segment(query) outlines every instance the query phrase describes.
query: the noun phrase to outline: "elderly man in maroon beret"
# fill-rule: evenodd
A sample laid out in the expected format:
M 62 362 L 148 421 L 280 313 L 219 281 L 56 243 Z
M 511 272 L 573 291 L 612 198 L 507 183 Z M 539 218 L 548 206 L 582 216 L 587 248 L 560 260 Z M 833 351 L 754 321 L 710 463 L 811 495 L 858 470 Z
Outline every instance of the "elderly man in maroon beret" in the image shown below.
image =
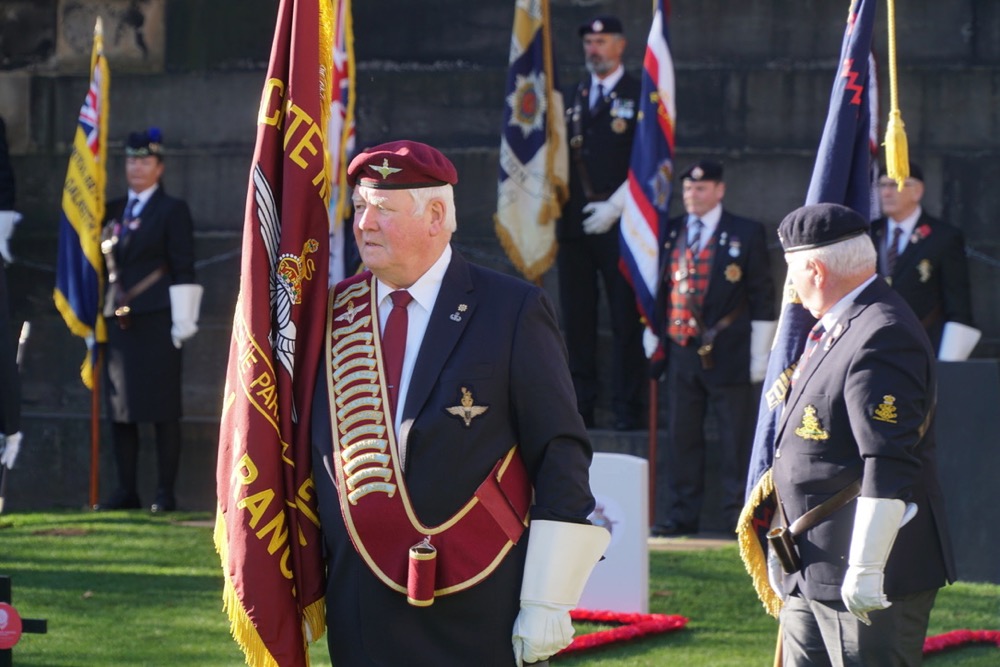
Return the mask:
M 592 452 L 577 405 L 553 308 L 542 289 L 467 262 L 449 243 L 456 226 L 453 188 L 458 176 L 452 163 L 435 148 L 412 141 L 396 141 L 365 150 L 348 167 L 348 181 L 354 188 L 354 234 L 366 271 L 340 283 L 331 291 L 326 360 L 317 383 L 313 424 L 313 455 L 320 514 L 327 554 L 327 619 L 330 656 L 337 665 L 523 665 L 544 660 L 570 643 L 573 631 L 569 616 L 591 571 L 609 541 L 609 532 L 586 521 L 594 506 L 588 473 Z

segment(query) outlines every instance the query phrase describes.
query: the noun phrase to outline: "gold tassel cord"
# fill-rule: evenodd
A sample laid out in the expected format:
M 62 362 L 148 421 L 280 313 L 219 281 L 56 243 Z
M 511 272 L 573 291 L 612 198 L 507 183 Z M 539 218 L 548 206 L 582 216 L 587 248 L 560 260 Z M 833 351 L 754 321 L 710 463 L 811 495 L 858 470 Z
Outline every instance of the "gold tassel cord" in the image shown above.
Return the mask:
M 896 181 L 898 190 L 902 191 L 906 180 L 909 176 L 909 162 L 907 138 L 905 133 L 905 129 L 898 103 L 895 27 L 895 0 L 888 0 L 887 4 L 888 20 L 888 43 L 890 86 L 890 104 L 891 108 L 884 143 L 885 149 L 886 171 L 888 177 Z

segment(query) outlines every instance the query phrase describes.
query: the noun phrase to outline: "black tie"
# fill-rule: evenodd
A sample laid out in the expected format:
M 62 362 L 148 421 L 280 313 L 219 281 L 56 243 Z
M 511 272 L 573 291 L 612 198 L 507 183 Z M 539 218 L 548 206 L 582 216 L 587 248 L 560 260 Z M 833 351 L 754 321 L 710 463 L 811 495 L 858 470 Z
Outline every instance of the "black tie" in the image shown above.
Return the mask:
M 893 231 L 892 238 L 886 252 L 886 266 L 889 277 L 893 275 L 899 252 L 899 242 L 902 232 L 902 227 L 896 224 Z
M 590 108 L 592 110 L 598 106 L 604 97 L 604 88 L 602 84 L 598 83 L 597 86 L 597 91 L 593 103 Z
M 123 214 L 123 222 L 119 236 L 122 240 L 130 230 L 130 224 L 135 220 L 134 210 L 138 203 L 138 198 L 133 198 L 128 201 Z

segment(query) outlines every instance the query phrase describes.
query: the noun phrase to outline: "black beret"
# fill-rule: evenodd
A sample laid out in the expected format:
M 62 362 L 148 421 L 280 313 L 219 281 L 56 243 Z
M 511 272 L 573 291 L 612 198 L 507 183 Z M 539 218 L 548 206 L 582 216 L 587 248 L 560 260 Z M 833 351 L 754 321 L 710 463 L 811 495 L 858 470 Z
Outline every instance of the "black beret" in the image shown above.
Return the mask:
M 588 34 L 621 34 L 624 32 L 622 23 L 617 17 L 609 15 L 601 15 L 581 25 L 578 30 L 578 33 L 581 38 Z
M 347 181 L 350 186 L 356 185 L 380 189 L 411 189 L 438 186 L 457 183 L 457 172 L 452 162 L 436 149 L 420 142 L 402 140 L 387 143 L 365 149 L 352 160 L 347 170 Z
M 924 183 L 924 178 L 922 169 L 918 164 L 911 161 L 909 164 L 909 176 Z M 880 177 L 887 176 L 887 168 L 883 165 L 880 169 Z
M 126 157 L 144 157 L 152 155 L 162 156 L 162 134 L 159 128 L 152 127 L 143 131 L 130 133 L 126 143 Z
M 784 253 L 793 252 L 826 246 L 868 233 L 869 226 L 866 220 L 854 210 L 839 204 L 822 203 L 800 207 L 787 215 L 779 225 L 778 234 Z
M 680 175 L 681 180 L 702 181 L 712 181 L 721 182 L 723 179 L 723 165 L 719 162 L 708 160 L 700 160 L 691 165 L 684 171 Z

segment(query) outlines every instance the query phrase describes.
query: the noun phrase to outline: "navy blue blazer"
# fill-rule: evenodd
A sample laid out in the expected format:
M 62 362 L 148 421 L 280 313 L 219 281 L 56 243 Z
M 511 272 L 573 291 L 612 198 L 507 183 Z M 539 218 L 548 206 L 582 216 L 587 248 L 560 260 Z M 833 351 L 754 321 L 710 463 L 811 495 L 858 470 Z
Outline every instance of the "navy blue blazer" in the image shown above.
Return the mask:
M 951 321 L 973 326 L 970 283 L 963 233 L 958 228 L 922 212 L 912 235 L 903 252 L 898 258 L 891 279 L 891 286 L 901 294 L 923 323 L 935 350 L 939 347 L 944 323 Z M 887 218 L 880 218 L 871 224 L 871 236 L 879 254 L 880 275 L 886 276 L 885 253 Z
M 955 572 L 942 495 L 938 480 L 933 415 L 936 388 L 935 357 L 927 337 L 911 309 L 880 277 L 861 292 L 803 367 L 802 375 L 793 382 L 778 427 L 772 472 L 789 523 L 860 478 L 864 497 L 899 499 L 917 504 L 917 515 L 900 530 L 886 565 L 884 591 L 889 598 L 942 587 L 946 580 L 954 581 Z M 797 574 L 786 576 L 785 590 L 791 592 L 797 587 L 808 600 L 838 600 L 846 571 L 856 505 L 855 500 L 796 538 L 803 566 Z
M 142 208 L 137 228 L 128 232 L 116 245 L 114 255 L 120 288 L 125 292 L 160 266 L 166 266 L 168 273 L 131 301 L 129 305 L 134 315 L 170 309 L 169 287 L 173 284 L 195 283 L 193 222 L 188 205 L 182 200 L 167 195 L 161 184 Z M 122 219 L 127 200 L 121 197 L 108 205 L 102 241 L 110 239 L 118 222 Z M 109 282 L 104 305 L 104 315 L 109 318 L 115 314 L 114 289 Z
M 580 415 L 553 306 L 543 291 L 527 282 L 471 264 L 454 252 L 419 351 L 402 414 L 403 423 L 412 420 L 407 442 L 406 483 L 416 515 L 425 524 L 438 525 L 469 500 L 492 466 L 517 443 L 536 491 L 530 518 L 584 522 L 595 506 L 588 482 L 592 450 Z M 438 598 L 430 608 L 411 607 L 403 596 L 378 581 L 356 553 L 345 530 L 331 470 L 332 445 L 326 379 L 321 373 L 316 390 L 312 429 L 314 471 L 328 566 L 327 610 L 330 650 L 335 665 L 514 665 L 511 632 L 517 612 L 528 532 L 487 579 L 469 590 Z M 459 405 L 463 386 L 469 389 L 476 405 L 489 408 L 466 426 L 463 419 L 447 412 L 448 407 Z
M 701 317 L 706 327 L 711 327 L 745 301 L 747 307 L 737 319 L 719 332 L 713 344 L 714 367 L 704 372 L 705 381 L 718 385 L 749 384 L 751 320 L 771 321 L 775 319 L 775 293 L 764 229 L 761 223 L 734 215 L 724 210 L 713 236 L 716 243 L 708 287 L 703 300 Z M 657 285 L 656 311 L 663 317 L 658 333 L 665 351 L 669 348 L 666 329 L 673 278 L 670 271 L 672 257 L 678 242 L 686 243 L 686 215 L 670 219 L 662 236 L 663 243 L 660 254 L 660 275 Z

